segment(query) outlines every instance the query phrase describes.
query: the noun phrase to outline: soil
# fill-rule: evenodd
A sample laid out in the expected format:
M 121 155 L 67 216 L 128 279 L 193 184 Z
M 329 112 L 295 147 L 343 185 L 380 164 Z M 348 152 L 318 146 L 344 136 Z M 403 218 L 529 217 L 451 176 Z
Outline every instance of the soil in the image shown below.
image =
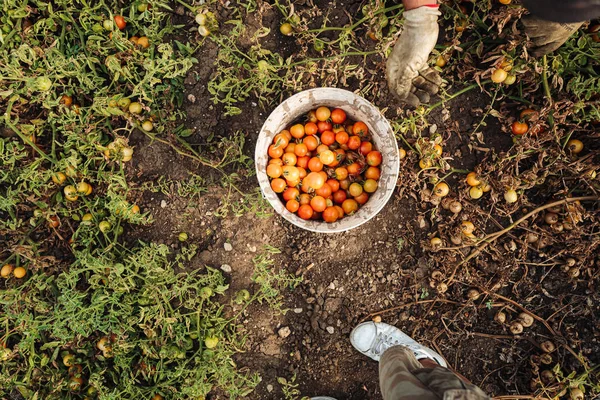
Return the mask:
M 295 374 L 302 394 L 308 396 L 325 395 L 340 399 L 380 399 L 377 364 L 354 350 L 349 341 L 349 333 L 355 325 L 376 315 L 442 354 L 451 366 L 491 395 L 530 394 L 529 383 L 534 374 L 528 360 L 532 354 L 540 354 L 539 343 L 548 339 L 556 340 L 540 320 L 521 335 L 515 336 L 493 320 L 499 301 L 483 294 L 478 300 L 466 300 L 465 293 L 473 285 L 480 285 L 514 301 L 546 318 L 552 328 L 566 335 L 567 326 L 576 326 L 579 332 L 563 342 L 598 363 L 600 351 L 597 305 L 580 308 L 565 319 L 560 310 L 566 306 L 575 307 L 598 288 L 567 280 L 558 268 L 538 268 L 516 263 L 509 248 L 500 250 L 458 270 L 454 284 L 444 294 L 431 287 L 431 275 L 436 266 L 436 253 L 428 250 L 428 238 L 445 222 L 458 220 L 446 210 L 434 217 L 421 199 L 414 179 L 416 159 L 410 157 L 402 161 L 398 192 L 376 218 L 350 232 L 326 235 L 303 231 L 276 215 L 264 218 L 248 213 L 241 216 L 218 217 L 214 213 L 226 191 L 218 185 L 210 185 L 207 192 L 190 199 L 177 195 L 177 183 L 195 173 L 217 181 L 217 176 L 159 142 L 150 142 L 141 134 L 129 138 L 138 151 L 130 173 L 139 187 L 163 176 L 169 181 L 168 194 L 140 190 L 138 204 L 153 215 L 154 224 L 134 228 L 128 233 L 131 240 L 151 240 L 178 248 L 178 232 L 188 232 L 189 242 L 198 246 L 199 254 L 191 268 L 231 266 L 231 273 L 225 273 L 233 291 L 242 288 L 252 288 L 253 259 L 266 244 L 281 249 L 283 253 L 274 255 L 275 268 L 302 275 L 303 281 L 295 290 L 285 294 L 286 314 L 273 313 L 266 305 L 256 305 L 247 310 L 242 324 L 248 336 L 246 350 L 237 356 L 238 366 L 260 373 L 263 381 L 250 397 L 256 399 L 282 399 L 283 395 L 277 377 L 289 379 Z M 246 140 L 244 153 L 252 158 L 259 129 L 271 110 L 259 107 L 255 97 L 241 104 L 242 115 L 222 118 L 222 108 L 210 101 L 207 89 L 217 51 L 217 46 L 208 40 L 195 57 L 200 60 L 186 78 L 185 110 L 188 116 L 185 125 L 194 131 L 188 142 L 201 146 L 211 134 L 222 138 L 242 129 Z M 487 117 L 481 144 L 470 134 L 491 100 L 486 94 L 472 91 L 437 109 L 429 118 L 444 137 L 444 157 L 451 157 L 454 168 L 471 170 L 493 155 L 499 155 L 511 146 L 511 138 L 502 132 L 495 118 Z M 394 119 L 400 111 L 386 88 L 383 60 L 373 56 L 367 60 L 372 67 L 370 78 L 380 88 L 370 100 Z M 294 42 L 278 35 L 279 18 L 267 14 L 262 21 L 254 21 L 255 25 L 271 26 L 271 33 L 263 39 L 266 47 L 286 55 L 294 50 Z M 509 219 L 488 215 L 488 233 L 498 229 L 493 220 L 505 225 Z M 240 183 L 247 191 L 257 187 L 256 177 L 248 176 Z M 334 21 L 337 14 L 342 23 L 348 19 L 339 4 L 332 3 Z M 560 355 L 563 368 L 578 365 L 562 351 Z M 505 309 L 514 319 L 520 310 L 514 304 Z M 442 266 L 441 271 L 447 278 L 456 263 Z M 282 338 L 278 333 L 283 326 L 289 328 L 289 336 Z M 467 213 L 477 214 L 477 206 L 466 208 Z M 356 82 L 344 88 L 351 90 L 359 89 Z M 224 243 L 232 244 L 233 250 L 225 251 Z M 595 323 L 585 323 L 593 315 Z M 215 392 L 214 399 L 225 397 Z

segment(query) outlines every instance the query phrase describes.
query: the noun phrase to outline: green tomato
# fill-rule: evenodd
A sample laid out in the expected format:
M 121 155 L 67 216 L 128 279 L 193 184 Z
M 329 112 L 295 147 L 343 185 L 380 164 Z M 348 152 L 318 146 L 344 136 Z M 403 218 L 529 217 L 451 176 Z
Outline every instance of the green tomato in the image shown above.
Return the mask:
M 101 221 L 99 224 L 99 228 L 102 233 L 103 231 L 103 233 L 107 231 L 111 228 L 111 224 L 107 221 Z
M 119 99 L 117 103 L 120 108 L 124 109 L 128 108 L 131 103 L 131 101 L 129 98 L 125 97 Z
M 148 10 L 148 4 L 146 3 L 140 3 L 137 7 L 138 12 L 142 13 Z
M 130 113 L 137 114 L 141 113 L 143 108 L 142 105 L 138 102 L 133 102 L 129 104 L 128 108 Z
M 181 242 L 186 242 L 184 241 L 188 240 L 188 234 L 184 232 L 180 232 L 178 236 L 178 240 Z
M 38 77 L 36 80 L 36 84 L 37 90 L 42 91 L 47 91 L 51 89 L 52 87 L 52 81 L 47 77 Z
M 388 24 L 389 22 L 388 17 L 384 14 L 380 14 L 379 19 L 379 25 L 381 28 L 385 28 Z
M 506 79 L 505 79 L 503 83 L 507 85 L 511 85 L 515 83 L 516 81 L 516 76 L 511 74 L 509 74 Z
M 149 120 L 147 120 L 142 123 L 142 129 L 147 132 L 148 132 L 152 131 L 153 127 L 153 123 Z
M 92 25 L 92 31 L 96 33 L 100 33 L 103 32 L 103 26 L 100 24 L 98 23 L 96 23 Z
M 206 348 L 210 349 L 214 349 L 218 344 L 219 343 L 219 339 L 217 337 L 213 336 L 208 336 L 210 337 L 206 337 L 204 341 Z
M 213 291 L 212 288 L 208 287 L 204 287 L 200 289 L 200 297 L 204 299 L 208 299 L 209 298 L 213 295 Z
M 286 36 L 291 36 L 293 33 L 293 28 L 291 24 L 289 23 L 285 23 L 280 26 L 280 33 Z
M 248 290 L 244 289 L 241 290 L 237 292 L 234 300 L 236 303 L 237 304 L 241 304 L 249 300 L 250 298 L 250 294 Z
M 103 28 L 108 31 L 112 31 L 114 26 L 113 20 L 107 19 L 103 21 Z
M 320 52 L 324 50 L 325 45 L 324 41 L 317 39 L 316 39 L 314 43 L 314 47 L 315 51 Z
M 258 70 L 261 72 L 267 72 L 269 69 L 269 64 L 268 62 L 264 60 L 260 60 L 257 64 Z

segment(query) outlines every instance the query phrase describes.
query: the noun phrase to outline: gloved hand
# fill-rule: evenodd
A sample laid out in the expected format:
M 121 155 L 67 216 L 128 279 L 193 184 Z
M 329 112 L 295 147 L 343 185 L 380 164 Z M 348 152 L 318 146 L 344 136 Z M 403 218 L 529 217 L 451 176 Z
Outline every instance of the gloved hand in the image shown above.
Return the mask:
M 545 55 L 554 51 L 567 41 L 570 36 L 580 28 L 583 22 L 569 23 L 562 23 L 547 21 L 531 16 L 522 19 L 526 34 L 533 40 L 533 46 L 530 53 L 535 57 L 539 57 Z
M 439 30 L 437 20 L 440 13 L 436 7 L 425 6 L 403 12 L 405 19 L 403 31 L 387 61 L 386 74 L 389 88 L 400 100 L 414 107 L 429 101 L 430 95 L 437 93 L 442 80 L 434 69 L 428 68 L 427 61 L 437 41 Z

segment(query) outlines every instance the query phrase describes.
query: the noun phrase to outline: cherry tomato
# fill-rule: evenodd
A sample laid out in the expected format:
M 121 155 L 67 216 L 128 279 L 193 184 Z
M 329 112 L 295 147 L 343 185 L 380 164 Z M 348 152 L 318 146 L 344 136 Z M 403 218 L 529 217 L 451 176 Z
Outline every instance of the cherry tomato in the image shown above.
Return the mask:
M 332 164 L 335 160 L 335 154 L 330 150 L 326 150 L 322 152 L 321 152 L 318 157 L 319 159 L 323 164 L 328 166 Z
M 352 199 L 346 199 L 342 204 L 342 208 L 345 214 L 350 215 L 357 211 L 358 209 L 358 204 L 356 200 Z
M 296 143 L 294 143 L 292 142 L 287 145 L 284 150 L 284 153 L 294 153 L 295 151 Z
M 331 112 L 329 108 L 324 106 L 317 108 L 316 112 L 316 116 L 318 120 L 323 122 L 326 121 L 330 118 L 331 114 Z
M 126 26 L 126 23 L 125 18 L 119 15 L 115 15 L 117 16 L 114 16 L 114 20 L 119 30 L 124 30 Z
M 334 207 L 338 212 L 338 219 L 339 219 L 343 218 L 345 214 L 343 208 L 341 206 L 335 205 Z
M 274 164 L 276 165 L 283 166 L 283 161 L 279 158 L 272 158 L 271 160 L 270 158 L 268 165 Z
M 294 166 L 287 165 L 282 167 L 283 173 L 284 174 L 282 174 L 285 179 L 289 181 L 294 182 L 299 180 L 299 170 Z
M 303 125 L 301 124 L 296 124 L 290 128 L 290 133 L 294 138 L 298 139 L 302 138 L 305 134 L 305 129 Z
M 365 192 L 362 193 L 362 194 L 354 198 L 358 204 L 363 205 L 368 201 L 369 197 L 369 195 Z
M 511 127 L 513 134 L 518 135 L 522 135 L 526 133 L 529 129 L 529 128 L 528 124 L 522 122 L 516 121 L 511 125 Z
M 363 188 L 360 184 L 355 182 L 356 183 L 352 183 L 349 188 L 349 192 L 352 197 L 356 197 L 362 194 L 363 192 Z
M 310 204 L 314 211 L 319 212 L 323 212 L 327 207 L 327 203 L 325 198 L 317 195 L 311 199 Z
M 332 131 L 326 131 L 321 134 L 321 141 L 324 145 L 329 146 L 335 143 L 336 139 L 336 134 Z
M 318 128 L 316 124 L 312 122 L 308 122 L 304 127 L 304 132 L 305 130 L 306 135 L 314 135 L 318 132 Z
M 309 161 L 308 163 L 308 167 L 310 171 L 315 172 L 321 171 L 323 168 L 323 164 L 320 159 L 316 157 L 312 157 Z
M 332 129 L 332 124 L 329 122 L 323 121 L 319 121 L 317 124 L 319 133 L 324 133 L 322 132 L 328 131 Z
M 283 149 L 280 147 L 274 147 L 274 145 L 270 145 L 268 151 L 268 155 L 272 158 L 279 158 L 283 155 L 284 149 Z
M 346 167 L 340 167 L 335 169 L 335 178 L 340 181 L 345 180 L 348 176 L 349 173 Z
M 491 79 L 493 82 L 498 84 L 504 82 L 508 76 L 507 72 L 504 69 L 500 68 L 496 68 L 498 69 L 494 70 L 491 76 Z
M 336 133 L 335 137 L 335 141 L 340 144 L 345 144 L 348 142 L 349 138 L 349 137 L 348 133 L 344 131 L 339 131 L 341 132 Z
M 342 179 L 344 180 L 340 180 L 340 186 L 341 190 L 348 190 L 349 187 L 351 183 L 349 179 Z
M 382 160 L 382 156 L 380 152 L 375 150 L 367 154 L 366 159 L 368 165 L 373 166 L 378 166 L 381 164 Z
M 307 168 L 310 158 L 311 157 L 305 156 L 301 157 L 298 157 L 296 162 L 296 166 L 303 168 Z
M 286 165 L 295 166 L 297 162 L 297 156 L 292 152 L 288 153 L 283 154 L 282 159 L 282 160 L 285 166 Z
M 291 24 L 286 22 L 281 25 L 280 26 L 280 33 L 286 36 L 291 36 L 293 33 L 293 28 Z
M 337 221 L 339 217 L 339 215 L 338 211 L 335 207 L 331 206 L 332 207 L 327 207 L 323 212 L 322 217 L 325 222 L 332 223 Z
M 332 195 L 332 191 L 333 193 L 331 186 L 327 183 L 326 182 L 323 186 L 315 191 L 315 194 L 324 198 L 327 198 Z
M 521 112 L 519 118 L 522 120 L 526 121 L 538 115 L 538 112 L 532 109 L 526 109 L 522 111 Z
M 346 118 L 346 114 L 342 109 L 336 108 L 331 113 L 331 119 L 334 124 L 342 124 L 345 122 Z
M 285 180 L 280 178 L 276 178 L 271 181 L 271 188 L 277 193 L 281 193 L 285 190 L 286 186 L 287 185 Z
M 378 184 L 376 180 L 372 179 L 368 179 L 364 182 L 363 187 L 365 192 L 369 193 L 373 193 L 377 190 L 378 186 Z
M 285 149 L 288 145 L 289 144 L 289 140 L 285 134 L 281 133 L 279 133 L 274 137 L 273 144 L 274 147 L 280 147 Z
M 288 132 L 290 131 L 289 130 L 285 130 L 285 129 L 281 131 L 280 134 L 285 135 L 287 137 L 288 141 L 292 139 L 292 136 L 290 132 Z
M 306 145 L 304 143 L 300 143 L 295 145 L 294 153 L 297 157 L 301 157 L 306 156 L 307 152 L 308 154 L 308 149 Z
M 324 185 L 326 180 L 324 179 L 322 175 L 317 172 L 311 172 L 304 178 L 303 183 L 305 182 L 308 187 L 314 190 L 318 190 L 320 188 Z
M 371 142 L 369 142 L 363 141 L 360 146 L 360 150 L 359 150 L 362 155 L 365 156 L 373 150 L 373 146 Z
M 296 199 L 300 194 L 299 190 L 296 188 L 291 187 L 286 189 L 285 190 L 283 193 L 283 199 L 287 201 L 292 199 Z
M 340 186 L 340 184 L 338 180 L 334 179 L 329 179 L 325 182 L 331 187 L 332 192 L 335 192 L 339 190 Z
M 353 133 L 361 137 L 365 137 L 368 133 L 369 131 L 367 125 L 363 122 L 358 121 L 360 122 L 356 122 L 353 126 Z
M 307 121 L 310 122 L 317 123 L 318 121 L 316 114 L 314 110 L 312 110 L 308 112 L 307 117 Z
M 48 225 L 52 228 L 56 228 L 60 225 L 60 221 L 58 217 L 55 215 L 48 217 Z
M 347 170 L 350 175 L 356 175 L 360 174 L 361 170 L 361 165 L 355 162 L 351 164 L 346 167 Z
M 67 107 L 69 107 L 72 105 L 73 101 L 71 96 L 67 95 L 63 95 L 61 98 L 60 103 Z
M 369 167 L 365 172 L 365 178 L 375 180 L 375 181 L 379 180 L 381 173 L 379 168 L 375 167 Z
M 298 216 L 303 219 L 305 220 L 309 220 L 313 217 L 314 211 L 312 207 L 308 204 L 305 204 L 300 206 L 297 212 Z
M 309 194 L 305 193 L 304 193 L 299 196 L 299 201 L 300 205 L 307 205 L 310 203 L 311 197 Z
M 325 151 L 328 151 L 330 147 L 324 144 L 321 144 L 317 147 L 316 152 L 317 155 Z
M 583 150 L 584 146 L 582 142 L 580 140 L 576 139 L 572 139 L 567 142 L 567 149 L 571 151 L 574 154 L 578 154 Z
M 318 147 L 319 143 L 318 139 L 316 137 L 312 136 L 308 136 L 303 139 L 303 145 L 304 143 L 308 150 L 308 151 L 312 151 L 316 149 Z
M 301 180 L 307 176 L 307 172 L 305 168 L 303 167 L 297 166 L 298 172 L 299 170 L 299 176 Z
M 361 144 L 361 140 L 359 136 L 358 136 L 355 135 L 350 137 L 347 143 L 348 148 L 352 150 L 356 150 L 360 148 Z
M 300 205 L 298 201 L 294 199 L 291 199 L 286 202 L 286 209 L 291 212 L 293 213 L 297 212 L 300 206 Z
M 137 45 L 143 48 L 148 48 L 150 45 L 149 39 L 145 36 L 143 36 L 139 38 L 137 42 Z
M 347 198 L 347 194 L 346 194 L 345 190 L 339 190 L 332 193 L 334 203 L 338 204 L 342 204 Z

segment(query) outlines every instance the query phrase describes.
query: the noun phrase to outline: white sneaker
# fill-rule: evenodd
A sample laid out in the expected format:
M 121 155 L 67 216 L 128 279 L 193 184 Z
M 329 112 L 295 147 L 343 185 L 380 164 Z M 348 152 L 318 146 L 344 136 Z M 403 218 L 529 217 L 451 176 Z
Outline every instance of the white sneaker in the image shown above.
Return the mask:
M 404 346 L 412 350 L 417 360 L 428 358 L 433 360 L 443 367 L 447 367 L 447 362 L 437 353 L 431 349 L 420 344 L 397 328 L 391 325 L 384 323 L 377 323 L 372 321 L 362 323 L 355 327 L 350 335 L 350 340 L 353 346 L 359 351 L 374 360 L 379 362 L 380 358 L 384 351 L 393 346 Z

